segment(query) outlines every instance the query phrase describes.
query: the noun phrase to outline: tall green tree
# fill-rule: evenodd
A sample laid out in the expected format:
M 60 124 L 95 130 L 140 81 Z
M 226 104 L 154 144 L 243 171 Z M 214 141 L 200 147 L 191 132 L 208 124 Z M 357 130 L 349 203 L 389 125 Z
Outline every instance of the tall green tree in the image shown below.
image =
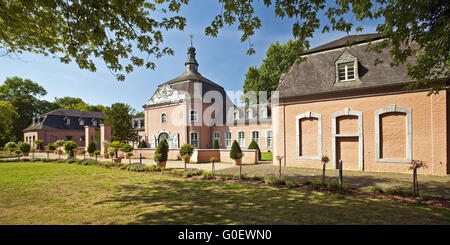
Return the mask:
M 111 125 L 112 131 L 112 141 L 118 141 L 122 142 L 134 140 L 137 136 L 135 130 L 133 130 L 131 122 L 134 114 L 134 110 L 128 104 L 120 103 L 116 103 L 111 105 L 111 107 L 105 110 L 105 119 L 104 117 L 105 124 Z
M 301 52 L 300 45 L 296 41 L 289 40 L 286 44 L 281 44 L 277 41 L 269 46 L 264 59 L 260 67 L 249 66 L 243 87 L 244 93 L 251 91 L 255 91 L 257 94 L 261 91 L 268 91 L 268 99 L 270 96 L 270 92 L 275 90 L 278 86 L 281 74 L 287 72 L 295 61 Z
M 22 140 L 23 138 L 23 134 L 22 130 L 26 128 L 32 121 L 33 116 L 39 113 L 42 109 L 43 102 L 39 99 L 47 93 L 43 87 L 36 83 L 28 79 L 24 79 L 17 77 L 13 77 L 11 78 L 7 78 L 1 86 L 0 84 L 0 100 L 5 101 L 9 101 L 13 106 L 18 115 L 13 118 L 13 127 L 11 133 L 13 141 Z
M 70 109 L 82 111 L 89 111 L 102 112 L 105 110 L 105 106 L 99 105 L 91 105 L 85 102 L 80 98 L 79 98 L 67 96 L 59 98 L 57 96 L 54 103 L 58 105 L 59 108 L 66 109 Z
M 9 141 L 12 135 L 11 135 L 13 127 L 13 119 L 17 117 L 18 117 L 18 115 L 13 105 L 8 101 L 0 101 L 0 145 L 3 145 Z

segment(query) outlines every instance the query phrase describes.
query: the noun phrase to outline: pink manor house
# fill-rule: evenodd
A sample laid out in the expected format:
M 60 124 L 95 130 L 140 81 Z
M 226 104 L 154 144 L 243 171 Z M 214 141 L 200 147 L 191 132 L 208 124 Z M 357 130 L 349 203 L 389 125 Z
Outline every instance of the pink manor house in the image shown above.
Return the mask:
M 254 103 L 247 106 L 237 106 L 232 102 L 241 100 L 242 94 L 227 93 L 221 86 L 202 76 L 198 71 L 195 48 L 189 47 L 184 73 L 177 77 L 160 85 L 144 106 L 145 118 L 135 118 L 134 125 L 141 139 L 145 140 L 149 148 L 134 150 L 135 157 L 141 154 L 147 157 L 153 157 L 155 149 L 161 140 L 167 140 L 170 148 L 169 159 L 178 159 L 180 145 L 190 143 L 196 148 L 192 160 L 198 162 L 208 162 L 211 156 L 218 156 L 222 162 L 231 162 L 228 151 L 235 139 L 244 151 L 243 163 L 256 163 L 256 151 L 246 149 L 252 140 L 256 141 L 263 152 L 273 152 L 273 163 L 278 164 L 277 156 L 282 156 L 282 166 L 321 168 L 321 156 L 328 156 L 330 161 L 326 168 L 337 168 L 339 159 L 343 161 L 343 169 L 382 172 L 409 172 L 409 163 L 414 159 L 425 161 L 428 167 L 420 171 L 426 174 L 449 175 L 449 96 L 446 90 L 430 96 L 426 87 L 407 91 L 403 87 L 411 82 L 405 66 L 391 67 L 389 49 L 379 53 L 367 51 L 367 45 L 384 40 L 378 33 L 345 37 L 307 51 L 302 56 L 306 61 L 293 64 L 289 71 L 281 76 L 279 86 L 271 96 L 259 94 L 259 104 Z M 220 150 L 210 149 L 215 138 L 219 141 Z M 100 124 L 101 138 L 105 137 L 105 126 Z M 244 98 L 252 99 L 255 95 L 246 94 Z M 449 83 L 447 78 L 435 82 Z M 376 65 L 376 60 L 385 61 Z

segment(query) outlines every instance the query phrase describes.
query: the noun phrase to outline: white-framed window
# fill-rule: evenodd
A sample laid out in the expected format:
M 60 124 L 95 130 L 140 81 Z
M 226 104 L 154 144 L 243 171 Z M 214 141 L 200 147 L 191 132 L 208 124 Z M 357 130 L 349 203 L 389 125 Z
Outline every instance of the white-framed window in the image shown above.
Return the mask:
M 197 122 L 198 120 L 198 112 L 194 110 L 191 110 L 190 113 L 190 121 L 193 122 Z
M 70 119 L 66 117 L 64 118 L 64 122 L 66 125 L 70 125 Z
M 218 140 L 219 144 L 220 147 L 220 132 L 218 131 L 214 131 L 213 134 L 213 142 L 216 138 Z
M 249 119 L 253 118 L 253 111 L 250 109 L 249 108 L 246 112 L 246 116 L 248 120 Z
M 272 130 L 267 130 L 266 133 L 266 146 L 267 148 L 271 148 L 272 147 L 273 135 Z
M 350 62 L 349 62 L 338 64 L 338 73 L 339 81 L 342 82 L 348 81 L 355 80 L 355 69 L 354 62 L 352 61 Z
M 190 135 L 190 144 L 194 146 L 194 148 L 198 148 L 199 146 L 199 137 L 197 132 L 191 132 Z
M 238 134 L 238 143 L 240 147 L 245 147 L 245 132 L 243 131 L 239 131 Z
M 264 107 L 260 109 L 260 118 L 267 118 L 267 109 L 268 108 Z
M 94 119 L 92 121 L 92 125 L 95 126 L 97 126 L 98 121 Z
M 227 131 L 229 132 L 225 132 L 224 139 L 225 137 L 225 146 L 226 148 L 230 148 L 232 144 L 232 135 L 231 131 Z
M 235 120 L 238 120 L 239 118 L 239 111 L 235 110 L 237 111 L 234 111 L 233 116 Z
M 84 119 L 81 119 L 80 117 L 79 124 L 81 126 L 85 125 L 84 124 Z
M 161 123 L 164 124 L 167 122 L 167 114 L 166 113 L 162 113 L 161 116 Z
M 258 145 L 259 147 L 260 143 L 260 138 L 259 131 L 252 131 L 252 140 L 254 140 Z

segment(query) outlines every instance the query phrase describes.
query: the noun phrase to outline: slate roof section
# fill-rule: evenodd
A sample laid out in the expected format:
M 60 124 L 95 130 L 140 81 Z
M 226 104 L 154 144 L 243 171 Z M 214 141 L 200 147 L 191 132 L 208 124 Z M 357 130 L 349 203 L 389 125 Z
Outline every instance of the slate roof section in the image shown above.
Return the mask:
M 311 50 L 304 56 L 306 60 L 300 63 L 295 62 L 285 77 L 278 87 L 277 90 L 281 99 L 302 96 L 335 92 L 393 85 L 405 84 L 411 81 L 407 74 L 407 70 L 405 66 L 390 67 L 391 60 L 388 48 L 379 53 L 366 50 L 369 42 L 362 42 L 369 37 L 380 39 L 379 33 L 370 35 L 350 36 L 334 41 Z M 352 83 L 344 84 L 336 84 L 336 60 L 346 51 L 358 59 L 358 74 L 360 82 L 356 84 Z M 354 41 L 360 44 L 349 46 L 343 45 L 349 41 Z M 383 63 L 375 65 L 377 59 L 382 60 Z M 407 62 L 413 62 L 410 58 Z
M 99 128 L 100 120 L 104 118 L 103 113 L 99 112 L 95 112 L 81 111 L 65 109 L 59 109 L 43 114 L 34 118 L 32 123 L 22 131 L 26 132 L 30 131 L 51 130 L 84 130 L 84 126 L 93 125 L 93 120 L 97 121 L 97 126 Z M 66 125 L 64 121 L 64 117 L 70 119 L 70 124 Z M 80 126 L 80 119 L 84 119 L 84 124 Z
M 383 38 L 382 34 L 374 33 L 373 34 L 351 35 L 347 36 L 314 48 L 307 51 L 303 53 L 303 55 L 334 49 L 344 47 L 349 45 L 353 45 L 370 41 L 373 41 L 378 40 Z

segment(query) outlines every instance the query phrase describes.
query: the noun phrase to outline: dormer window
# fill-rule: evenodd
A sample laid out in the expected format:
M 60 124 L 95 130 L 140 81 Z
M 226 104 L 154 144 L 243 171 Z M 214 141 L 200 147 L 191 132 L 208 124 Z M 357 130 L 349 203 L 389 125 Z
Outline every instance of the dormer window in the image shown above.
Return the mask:
M 65 116 L 64 121 L 65 125 L 70 125 L 70 119 L 66 117 Z
M 260 112 L 260 117 L 263 118 L 267 118 L 267 107 L 266 109 L 265 107 L 261 109 Z
M 235 120 L 238 120 L 239 118 L 239 111 L 234 111 L 234 112 L 233 116 Z
M 337 83 L 354 82 L 359 82 L 358 73 L 358 59 L 347 51 L 344 51 L 341 55 L 336 61 L 335 64 L 336 68 L 336 81 L 336 85 L 340 85 Z
M 355 79 L 355 69 L 354 62 L 348 62 L 346 63 L 338 64 L 338 73 L 339 81 L 341 82 L 350 81 Z
M 80 118 L 79 121 L 79 125 L 82 126 L 84 125 L 84 119 Z
M 246 117 L 249 119 L 253 118 L 253 111 L 250 109 L 249 108 L 246 112 Z
M 97 126 L 97 120 L 93 119 L 92 121 L 92 125 L 95 126 Z

